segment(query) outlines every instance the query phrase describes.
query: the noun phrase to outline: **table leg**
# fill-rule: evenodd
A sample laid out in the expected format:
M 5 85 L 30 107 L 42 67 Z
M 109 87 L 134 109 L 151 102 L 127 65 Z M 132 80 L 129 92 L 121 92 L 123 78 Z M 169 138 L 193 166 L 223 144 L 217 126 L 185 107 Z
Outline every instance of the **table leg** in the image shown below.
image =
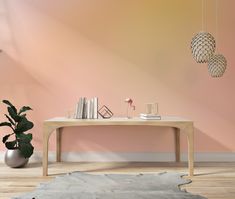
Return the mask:
M 57 162 L 61 162 L 61 135 L 62 131 L 61 133 L 61 128 L 57 128 L 56 131 L 56 160 Z
M 193 125 L 191 125 L 186 129 L 187 133 L 188 147 L 188 163 L 189 175 L 191 178 L 194 174 L 194 132 Z
M 43 127 L 43 176 L 47 176 L 48 174 L 48 148 L 49 140 L 51 133 L 57 128 L 52 127 L 54 126 L 49 126 L 45 125 Z
M 43 129 L 43 176 L 47 176 L 48 174 L 48 146 L 50 131 L 49 133 L 48 127 L 44 126 Z
M 176 162 L 180 162 L 180 128 L 176 128 L 174 129 L 175 131 L 174 135 L 175 137 L 175 158 Z

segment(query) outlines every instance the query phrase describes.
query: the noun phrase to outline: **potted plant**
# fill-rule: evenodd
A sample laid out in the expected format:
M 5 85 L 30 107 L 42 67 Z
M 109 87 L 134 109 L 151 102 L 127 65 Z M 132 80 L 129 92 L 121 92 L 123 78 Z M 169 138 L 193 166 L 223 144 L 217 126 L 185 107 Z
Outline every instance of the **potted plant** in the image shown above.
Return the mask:
M 26 114 L 25 112 L 29 110 L 33 110 L 28 106 L 24 106 L 18 111 L 15 106 L 14 106 L 7 100 L 3 100 L 2 102 L 7 105 L 8 114 L 5 114 L 5 118 L 6 117 L 8 121 L 0 123 L 0 127 L 1 127 L 5 126 L 10 128 L 12 132 L 4 136 L 2 140 L 8 150 L 7 151 L 5 155 L 5 163 L 9 166 L 14 168 L 21 167 L 22 167 L 27 164 L 29 157 L 33 154 L 34 148 L 31 143 L 32 139 L 32 134 L 30 133 L 24 133 L 27 131 L 33 128 L 34 124 L 26 118 Z M 14 139 L 9 139 L 12 138 Z

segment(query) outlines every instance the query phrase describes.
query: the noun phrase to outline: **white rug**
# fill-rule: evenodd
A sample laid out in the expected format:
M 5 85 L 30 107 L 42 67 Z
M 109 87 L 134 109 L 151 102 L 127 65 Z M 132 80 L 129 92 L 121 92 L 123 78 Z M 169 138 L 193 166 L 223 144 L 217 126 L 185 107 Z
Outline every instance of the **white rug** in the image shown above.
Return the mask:
M 152 174 L 105 174 L 101 175 L 89 174 L 81 172 L 76 172 L 65 175 L 57 177 L 53 180 L 47 183 L 41 184 L 35 191 L 18 197 L 14 197 L 14 199 L 205 199 L 204 197 L 197 195 L 190 194 L 185 191 L 181 191 L 179 187 L 180 185 L 189 183 L 192 181 L 181 178 L 182 174 L 178 173 L 168 172 Z

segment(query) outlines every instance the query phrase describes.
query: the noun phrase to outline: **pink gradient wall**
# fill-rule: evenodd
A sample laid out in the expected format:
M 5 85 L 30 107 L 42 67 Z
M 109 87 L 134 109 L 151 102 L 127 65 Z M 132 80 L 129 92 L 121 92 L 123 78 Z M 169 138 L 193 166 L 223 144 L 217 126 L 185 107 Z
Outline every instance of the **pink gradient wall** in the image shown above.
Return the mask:
M 142 0 L 110 1 L 106 0 L 72 1 L 60 0 L 56 1 L 48 0 L 9 0 L 1 2 L 2 12 L 0 44 L 4 52 L 0 54 L 0 99 L 9 99 L 18 106 L 29 105 L 35 110 L 29 116 L 35 123 L 35 127 L 32 131 L 34 138 L 33 142 L 37 150 L 42 150 L 42 120 L 57 116 L 66 116 L 68 111 L 74 108 L 80 96 L 99 97 L 100 105 L 105 104 L 118 116 L 125 116 L 125 97 L 133 97 L 136 107 L 135 116 L 144 111 L 144 104 L 153 101 L 159 102 L 160 114 L 165 115 L 176 115 L 192 119 L 195 123 L 195 151 L 200 152 L 235 152 L 234 140 L 235 136 L 235 95 L 234 91 L 235 59 L 233 55 L 235 51 L 234 39 L 235 31 L 235 14 L 233 10 L 235 4 L 233 0 L 219 1 L 218 42 L 218 51 L 224 54 L 228 61 L 228 67 L 224 76 L 219 79 L 214 79 L 209 76 L 206 64 L 196 64 L 192 58 L 190 50 L 190 42 L 193 35 L 201 30 L 201 1 L 195 0 L 160 0 L 146 1 Z M 63 151 L 121 151 L 126 152 L 155 151 L 168 152 L 174 149 L 172 132 L 171 128 L 101 127 L 83 128 L 64 128 L 63 141 Z M 213 0 L 208 0 L 206 4 L 206 30 L 215 35 L 215 6 Z M 182 150 L 186 151 L 186 138 L 182 136 Z M 50 144 L 51 151 L 56 147 L 52 137 Z M 0 109 L 1 116 L 7 110 L 1 104 Z M 0 149 L 5 150 L 2 143 Z

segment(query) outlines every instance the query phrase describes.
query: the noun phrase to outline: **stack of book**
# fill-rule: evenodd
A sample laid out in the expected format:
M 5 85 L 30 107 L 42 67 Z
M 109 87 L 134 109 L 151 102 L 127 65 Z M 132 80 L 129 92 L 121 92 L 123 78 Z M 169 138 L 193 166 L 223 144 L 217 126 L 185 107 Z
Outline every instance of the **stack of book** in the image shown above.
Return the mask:
M 161 120 L 161 116 L 160 115 L 152 114 L 147 114 L 141 113 L 140 116 L 141 119 L 148 120 Z
M 96 97 L 89 99 L 86 98 L 86 97 L 82 97 L 78 100 L 80 101 L 77 103 L 75 112 L 74 117 L 76 119 L 98 119 L 98 98 Z

